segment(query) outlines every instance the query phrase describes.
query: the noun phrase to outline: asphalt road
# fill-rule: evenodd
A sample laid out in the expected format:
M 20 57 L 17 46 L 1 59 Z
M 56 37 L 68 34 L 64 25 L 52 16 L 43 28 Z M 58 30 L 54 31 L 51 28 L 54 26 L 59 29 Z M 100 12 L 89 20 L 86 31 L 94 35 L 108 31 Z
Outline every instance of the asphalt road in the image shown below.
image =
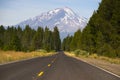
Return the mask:
M 77 59 L 66 56 L 63 52 L 59 52 L 58 54 L 52 56 L 46 57 L 41 57 L 28 60 L 18 62 L 2 65 L 0 65 L 0 80 L 120 80 L 120 78 L 119 78 L 104 71 L 100 69 L 99 69 Z

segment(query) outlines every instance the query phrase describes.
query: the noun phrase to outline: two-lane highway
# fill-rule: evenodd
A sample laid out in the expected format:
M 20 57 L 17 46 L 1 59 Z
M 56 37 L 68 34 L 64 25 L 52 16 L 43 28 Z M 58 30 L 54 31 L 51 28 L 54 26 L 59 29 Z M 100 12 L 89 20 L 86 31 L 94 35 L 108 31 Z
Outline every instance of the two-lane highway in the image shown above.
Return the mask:
M 99 69 L 77 59 L 66 56 L 63 52 L 59 52 L 58 54 L 52 56 L 46 57 L 41 57 L 28 60 L 17 62 L 9 64 L 4 65 L 0 65 L 0 80 L 120 80 L 120 78 L 119 78 L 104 71 L 100 69 Z

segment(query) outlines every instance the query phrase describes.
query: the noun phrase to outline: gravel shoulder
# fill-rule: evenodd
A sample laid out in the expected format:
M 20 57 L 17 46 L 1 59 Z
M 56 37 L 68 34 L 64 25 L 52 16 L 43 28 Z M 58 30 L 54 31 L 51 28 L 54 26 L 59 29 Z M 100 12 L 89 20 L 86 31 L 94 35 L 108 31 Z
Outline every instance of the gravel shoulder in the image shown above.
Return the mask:
M 120 76 L 120 64 L 113 64 L 109 62 L 102 60 L 95 59 L 87 58 L 78 58 L 81 60 L 91 64 L 102 68 L 111 72 Z
M 72 57 L 76 58 L 83 61 L 93 65 L 96 66 L 97 66 L 111 72 L 120 76 L 120 64 L 111 63 L 108 61 L 99 59 L 95 58 L 97 59 L 86 57 L 81 57 L 83 56 L 76 57 L 75 55 L 71 54 L 70 55 L 67 51 L 65 54 Z

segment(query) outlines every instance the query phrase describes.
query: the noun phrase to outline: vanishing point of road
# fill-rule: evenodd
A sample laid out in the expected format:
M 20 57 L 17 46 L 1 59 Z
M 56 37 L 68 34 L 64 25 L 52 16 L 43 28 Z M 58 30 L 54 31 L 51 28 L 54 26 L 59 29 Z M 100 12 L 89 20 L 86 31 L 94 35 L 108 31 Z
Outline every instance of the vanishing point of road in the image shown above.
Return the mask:
M 120 78 L 106 72 L 100 69 L 90 65 L 84 62 L 71 57 L 66 56 L 64 53 L 64 52 L 61 51 L 54 55 L 46 57 L 40 57 L 27 60 L 21 61 L 16 62 L 2 65 L 0 65 L 0 80 L 120 80 Z

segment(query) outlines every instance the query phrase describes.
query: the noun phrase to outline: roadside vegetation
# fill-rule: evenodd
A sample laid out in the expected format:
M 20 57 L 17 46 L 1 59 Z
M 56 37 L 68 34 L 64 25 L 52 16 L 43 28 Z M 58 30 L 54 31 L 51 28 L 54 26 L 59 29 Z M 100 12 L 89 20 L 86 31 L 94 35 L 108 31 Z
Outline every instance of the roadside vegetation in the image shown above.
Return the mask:
M 10 26 L 9 25 L 6 29 L 2 24 L 0 27 L 0 49 L 6 51 L 22 51 L 27 52 L 34 51 L 38 49 L 43 49 L 47 51 L 48 52 L 54 50 L 58 51 L 59 49 L 60 51 L 61 46 L 61 42 L 59 32 L 57 27 L 54 27 L 53 31 L 52 32 L 49 28 L 45 27 L 46 28 L 39 27 L 35 30 L 33 29 L 28 25 L 27 24 L 23 30 L 19 25 L 18 27 Z
M 82 31 L 80 30 L 76 31 L 73 36 L 69 36 L 69 34 L 63 41 L 63 42 L 62 46 L 63 50 L 68 51 L 74 51 L 78 49 L 80 49 L 89 52 L 89 54 L 104 56 L 112 58 L 120 58 L 120 0 L 102 0 L 102 1 L 99 5 L 99 6 L 98 10 L 94 11 L 94 12 L 89 21 L 87 25 Z
M 104 56 L 99 55 L 94 53 L 92 54 L 89 53 L 89 52 L 78 49 L 79 50 L 77 50 L 70 52 L 64 52 L 68 55 L 71 56 L 85 59 L 86 58 L 93 59 L 106 61 L 112 64 L 120 64 L 120 58 L 112 58 Z
M 59 32 L 57 26 L 56 28 L 55 26 L 53 31 L 49 30 L 50 29 L 46 27 L 44 28 L 40 27 L 39 26 L 37 30 L 32 29 L 29 25 L 26 25 L 26 26 L 23 30 L 20 26 L 16 27 L 12 26 L 5 28 L 5 27 L 1 25 L 0 28 L 0 63 L 5 63 L 7 62 L 19 60 L 31 58 L 41 56 L 46 56 L 56 53 L 54 52 L 60 50 L 61 44 L 61 42 Z
M 29 52 L 22 52 L 10 51 L 6 51 L 0 50 L 0 64 L 9 62 L 13 61 L 17 61 L 20 60 L 33 58 L 38 57 L 49 56 L 55 54 L 55 52 L 54 51 L 48 52 L 44 50 L 41 50 Z

